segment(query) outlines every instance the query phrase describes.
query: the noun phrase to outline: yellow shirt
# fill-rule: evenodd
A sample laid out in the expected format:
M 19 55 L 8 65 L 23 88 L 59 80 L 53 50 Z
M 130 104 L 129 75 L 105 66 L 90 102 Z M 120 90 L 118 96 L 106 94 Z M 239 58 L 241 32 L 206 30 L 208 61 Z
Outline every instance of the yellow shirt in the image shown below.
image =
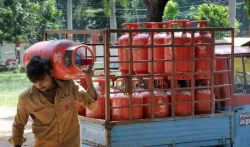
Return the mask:
M 97 105 L 96 100 L 87 93 L 82 87 L 73 80 L 65 81 L 56 80 L 59 86 L 56 91 L 56 95 L 54 101 L 54 105 L 50 102 L 40 93 L 38 89 L 33 86 L 19 95 L 19 98 L 17 106 L 17 112 L 14 121 L 12 131 L 12 137 L 8 140 L 11 144 L 16 145 L 21 145 L 27 140 L 23 136 L 24 132 L 24 128 L 27 123 L 29 115 L 33 121 L 32 126 L 32 130 L 35 136 L 35 147 L 80 147 L 80 128 L 77 111 L 75 104 L 75 99 L 82 105 L 91 109 L 96 109 Z

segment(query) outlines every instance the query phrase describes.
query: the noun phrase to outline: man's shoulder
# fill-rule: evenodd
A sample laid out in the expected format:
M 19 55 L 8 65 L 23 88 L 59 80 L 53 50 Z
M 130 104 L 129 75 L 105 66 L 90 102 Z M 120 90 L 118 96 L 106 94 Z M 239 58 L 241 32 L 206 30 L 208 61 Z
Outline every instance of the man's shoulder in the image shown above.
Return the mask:
M 71 80 L 66 80 L 58 79 L 54 78 L 54 79 L 59 86 L 64 86 L 71 83 L 73 81 Z
M 29 97 L 30 96 L 30 92 L 32 87 L 31 86 L 22 91 L 19 95 L 19 99 L 25 99 Z

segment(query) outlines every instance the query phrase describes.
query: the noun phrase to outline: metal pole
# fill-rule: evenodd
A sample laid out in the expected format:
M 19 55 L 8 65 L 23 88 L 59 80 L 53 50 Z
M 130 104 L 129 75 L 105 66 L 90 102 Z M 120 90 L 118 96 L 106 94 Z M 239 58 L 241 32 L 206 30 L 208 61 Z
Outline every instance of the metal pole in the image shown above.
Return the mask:
M 106 130 L 105 128 L 106 134 L 106 146 L 108 147 L 110 146 L 111 138 L 110 129 L 111 131 L 110 123 L 111 119 L 110 112 L 110 85 L 109 81 L 110 79 L 109 74 L 110 76 L 109 61 L 110 63 L 109 58 L 110 58 L 109 53 L 109 47 L 110 37 L 110 33 L 107 29 L 104 33 L 104 64 L 105 68 L 104 66 L 105 80 L 106 78 L 105 85 L 106 89 L 105 90 L 106 95 L 105 100 L 105 107 L 106 125 L 105 123 Z
M 67 0 L 67 26 L 68 30 L 72 30 L 73 29 L 72 20 L 72 0 Z
M 236 0 L 229 0 L 229 27 L 231 27 L 235 28 L 235 24 L 236 12 Z

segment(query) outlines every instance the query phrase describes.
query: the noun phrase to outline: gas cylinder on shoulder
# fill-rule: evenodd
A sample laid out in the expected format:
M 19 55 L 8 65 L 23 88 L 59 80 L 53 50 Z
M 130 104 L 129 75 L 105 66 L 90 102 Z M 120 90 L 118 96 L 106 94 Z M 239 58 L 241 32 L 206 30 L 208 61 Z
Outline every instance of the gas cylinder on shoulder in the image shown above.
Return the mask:
M 52 65 L 52 71 L 55 78 L 65 80 L 74 79 L 83 74 L 82 70 L 83 70 L 85 66 L 89 65 L 93 66 L 94 62 L 95 56 L 92 50 L 88 46 L 84 45 L 79 45 L 75 42 L 71 40 L 64 39 L 62 40 L 57 40 L 43 41 L 36 43 L 30 47 L 25 51 L 23 59 L 24 65 L 25 68 L 33 56 L 36 56 L 45 57 L 49 59 Z M 89 60 L 85 54 L 86 50 L 88 50 L 91 55 L 91 57 Z

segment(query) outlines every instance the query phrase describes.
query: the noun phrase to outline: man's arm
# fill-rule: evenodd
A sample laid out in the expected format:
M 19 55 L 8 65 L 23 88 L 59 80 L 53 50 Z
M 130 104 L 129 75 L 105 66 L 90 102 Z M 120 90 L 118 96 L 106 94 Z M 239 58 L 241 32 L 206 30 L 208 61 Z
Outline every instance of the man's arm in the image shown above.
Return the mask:
M 92 78 L 94 74 L 94 71 L 92 66 L 88 66 L 84 71 L 85 75 L 85 80 L 88 88 L 88 92 L 90 95 L 91 96 L 96 100 L 97 100 L 97 94 L 95 88 L 94 89 Z
M 70 80 L 71 86 L 71 87 L 73 90 L 73 92 L 75 100 L 76 100 L 82 105 L 86 108 L 88 108 L 92 110 L 95 110 L 97 107 L 97 95 L 95 91 L 93 92 L 95 92 L 95 96 L 92 96 L 92 94 L 90 94 L 89 89 L 87 91 L 79 84 L 75 81 L 74 80 Z
M 16 147 L 21 147 L 21 145 L 27 140 L 25 139 L 27 138 L 23 137 L 24 133 L 24 128 L 27 123 L 29 116 L 29 114 L 25 107 L 26 103 L 25 104 L 24 98 L 21 97 L 23 96 L 19 96 L 19 98 L 17 106 L 17 112 L 15 116 L 14 121 L 12 128 L 12 134 L 11 138 L 8 139 L 9 142 Z

